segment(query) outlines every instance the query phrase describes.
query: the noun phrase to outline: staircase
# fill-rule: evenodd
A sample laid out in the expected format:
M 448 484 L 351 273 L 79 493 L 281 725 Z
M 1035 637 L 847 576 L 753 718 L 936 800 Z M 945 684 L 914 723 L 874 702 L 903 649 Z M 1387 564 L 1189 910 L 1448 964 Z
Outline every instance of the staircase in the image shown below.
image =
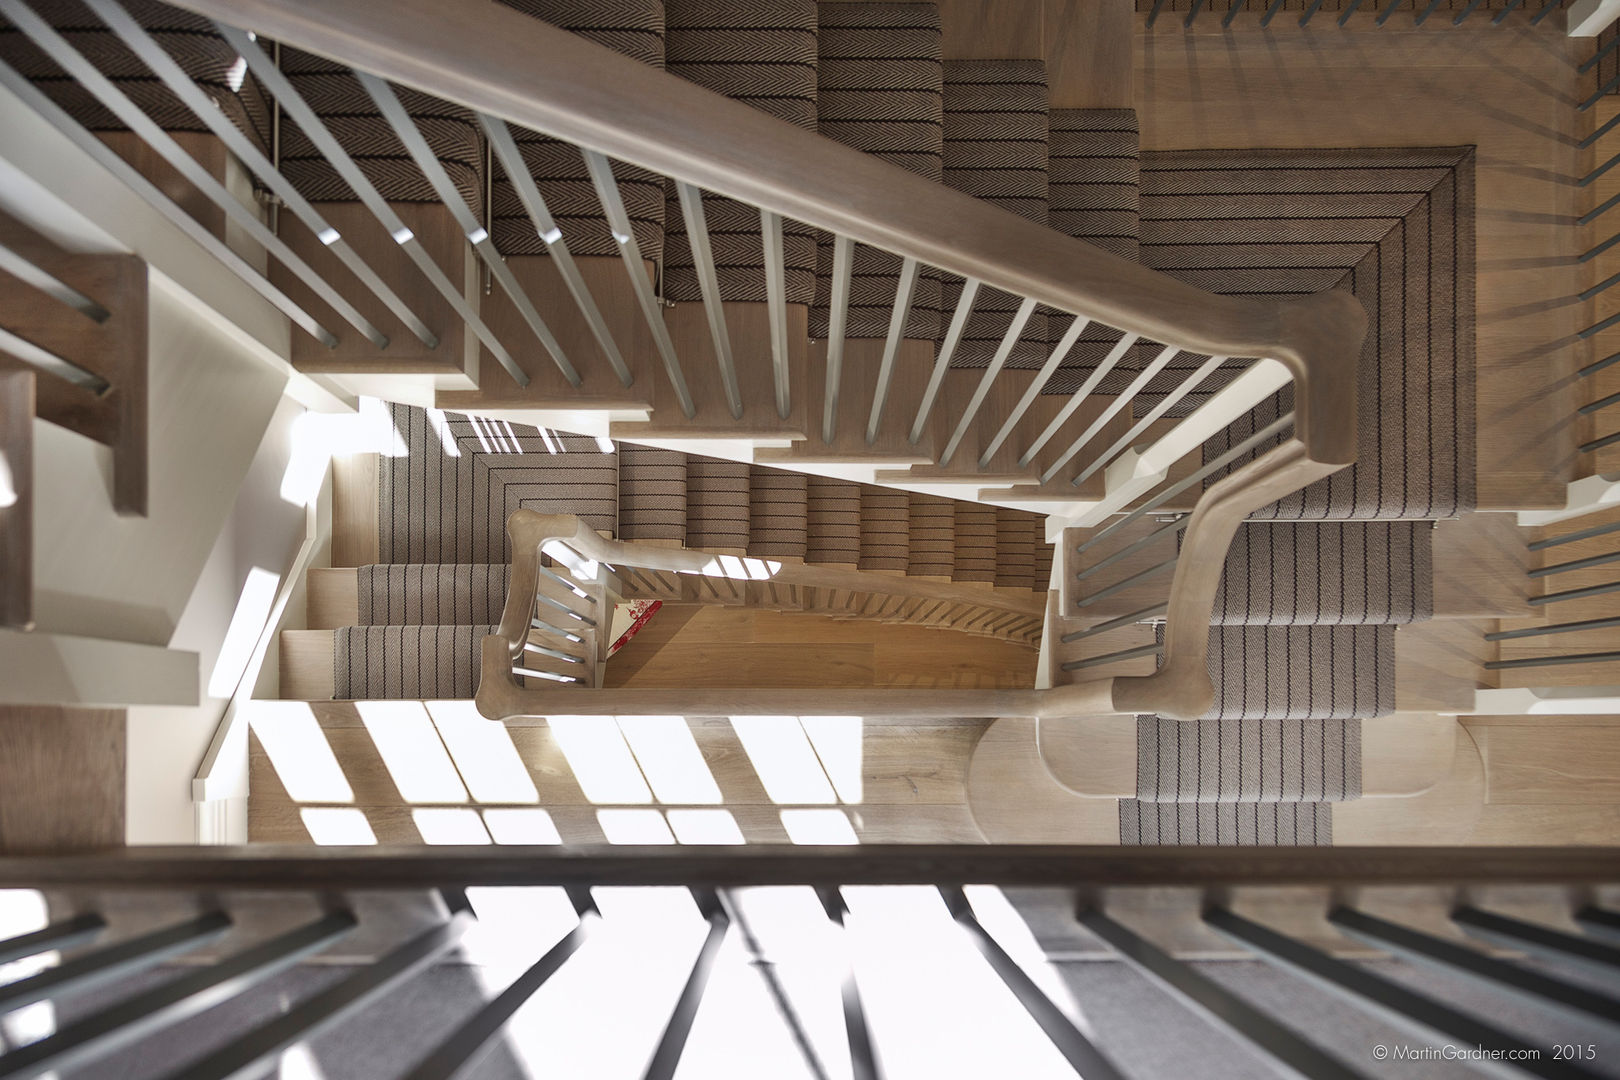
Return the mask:
M 506 521 L 516 509 L 576 516 L 583 527 L 657 554 L 660 547 L 732 557 L 772 571 L 753 581 L 616 564 L 617 586 L 601 608 L 640 599 L 753 607 L 839 618 L 867 618 L 976 633 L 1032 647 L 1039 642 L 1052 557 L 1035 514 L 626 443 L 604 447 L 587 437 L 393 404 L 389 412 L 400 439 L 397 455 L 376 457 L 378 564 L 311 572 L 309 630 L 283 632 L 287 697 L 471 699 L 477 688 L 481 639 L 495 630 L 508 594 L 511 554 Z M 568 658 L 541 653 L 527 664 L 565 680 L 601 685 L 583 666 L 604 659 L 608 625 L 572 626 L 578 642 L 534 641 L 540 647 L 568 652 Z M 549 578 L 549 600 L 587 611 L 575 585 Z M 782 567 L 826 568 L 825 585 L 792 582 Z
M 496 630 L 523 663 L 511 671 L 514 692 L 600 682 L 606 612 L 616 598 L 697 601 L 937 624 L 1047 648 L 1041 698 L 973 702 L 1032 736 L 1030 722 L 1077 731 L 1135 716 L 1125 784 L 1089 790 L 1044 748 L 1034 761 L 1078 794 L 1119 798 L 1127 843 L 1175 838 L 1152 822 L 1189 808 L 1199 836 L 1223 837 L 1217 816 L 1288 805 L 1298 825 L 1270 836 L 1325 843 L 1324 804 L 1367 791 L 1363 724 L 1395 713 L 1395 630 L 1434 617 L 1427 522 L 1470 510 L 1472 457 L 1427 453 L 1431 475 L 1393 471 L 1390 454 L 1420 428 L 1472 446 L 1473 430 L 1434 424 L 1424 395 L 1387 428 L 1384 416 L 1413 376 L 1380 345 L 1407 314 L 1378 293 L 1381 249 L 1279 283 L 1278 271 L 1213 262 L 1210 251 L 1252 250 L 1245 235 L 1287 200 L 1221 196 L 1227 219 L 1183 242 L 1176 176 L 1198 168 L 1260 178 L 1296 166 L 1237 151 L 1216 162 L 1141 153 L 1133 111 L 1055 100 L 1042 56 L 989 60 L 948 55 L 938 4 L 786 1 L 763 5 L 627 0 L 589 6 L 531 0 L 490 7 L 476 66 L 450 56 L 396 88 L 322 56 L 393 75 L 388 57 L 449 50 L 465 36 L 449 18 L 262 12 L 261 45 L 230 28 L 192 27 L 206 43 L 237 49 L 248 70 L 211 85 L 244 135 L 263 94 L 287 112 L 276 188 L 285 220 L 267 281 L 304 319 L 291 351 L 298 368 L 436 408 L 394 407 L 407 454 L 380 460 L 379 563 L 325 579 L 324 622 L 284 651 L 327 661 L 333 683 L 308 697 L 468 697 L 481 688 L 477 643 Z M 582 559 L 601 536 L 665 558 L 601 560 L 614 576 L 590 581 L 507 544 L 507 524 L 519 510 L 578 518 Z M 37 62 L 38 88 L 87 128 L 109 124 Z M 1423 151 L 1462 214 L 1468 154 Z M 521 615 L 520 577 L 567 624 Z M 3 42 L 19 64 L 48 33 L 27 25 Z M 1223 725 L 1232 725 L 1239 778 L 1224 775 Z M 1467 413 L 1467 372 L 1457 367 L 1451 415 Z M 1306 165 L 1324 175 L 1363 166 L 1327 155 Z M 1356 376 L 1363 307 L 1378 322 Z M 1466 253 L 1429 248 L 1426 266 L 1463 265 Z M 622 116 L 599 107 L 609 91 L 638 103 Z M 1445 209 L 1425 191 L 1409 200 L 1438 222 Z
M 1472 510 L 1472 363 L 1431 336 L 1432 353 L 1409 356 L 1410 324 L 1401 323 L 1393 338 L 1374 332 L 1362 357 L 1359 463 L 1255 513 L 1233 538 L 1214 597 L 1207 660 L 1217 696 L 1202 718 L 1182 726 L 1148 714 L 1136 720 L 1134 741 L 1109 721 L 1120 755 L 1117 772 L 1044 755 L 1059 781 L 1084 794 L 1119 794 L 1122 843 L 1331 843 L 1331 803 L 1361 797 L 1363 723 L 1397 712 L 1396 653 L 1400 628 L 1434 619 L 1478 616 L 1479 610 L 1435 610 L 1434 522 Z M 1391 280 L 1432 307 L 1427 317 L 1444 319 L 1454 277 L 1467 274 L 1468 252 L 1447 248 L 1434 260 L 1423 232 L 1400 229 L 1416 252 L 1380 251 L 1384 222 L 1358 233 L 1335 222 L 1276 223 L 1308 200 L 1317 215 L 1329 214 L 1334 192 L 1353 185 L 1356 169 L 1394 165 L 1398 151 L 1343 151 L 1332 154 L 1152 154 L 1142 162 L 1142 215 L 1127 242 L 1171 273 L 1235 293 L 1336 284 L 1362 296 L 1377 326 L 1411 316 L 1390 298 Z M 1205 444 L 1200 468 L 1123 516 L 1063 533 L 1062 612 L 1053 681 L 1060 684 L 1154 671 L 1165 646 L 1163 615 L 1194 498 L 1276 439 L 1268 430 L 1288 408 L 1287 390 Z M 1434 193 L 1422 185 L 1384 212 L 1400 227 L 1399 209 L 1415 206 L 1438 238 L 1468 196 L 1468 152 L 1408 151 L 1430 168 L 1452 166 Z M 1206 221 L 1176 221 L 1188 171 L 1196 169 Z M 1420 363 L 1428 379 L 1447 362 L 1451 370 L 1424 395 L 1404 393 Z M 1349 268 L 1340 272 L 1321 253 L 1350 239 L 1366 246 L 1333 256 Z M 1302 182 L 1269 169 L 1313 170 L 1309 195 L 1295 194 Z M 1271 265 L 1321 267 L 1279 273 Z M 1179 404 L 1171 393 L 1155 409 Z

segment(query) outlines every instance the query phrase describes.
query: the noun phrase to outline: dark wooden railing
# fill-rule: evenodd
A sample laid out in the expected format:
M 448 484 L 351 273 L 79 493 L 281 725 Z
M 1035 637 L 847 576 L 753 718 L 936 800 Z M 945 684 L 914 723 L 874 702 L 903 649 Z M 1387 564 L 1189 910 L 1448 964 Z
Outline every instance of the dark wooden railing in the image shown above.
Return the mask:
M 963 887 L 987 885 L 1041 890 L 1013 895 L 1047 913 L 1066 908 L 1100 959 L 1128 964 L 1190 1010 L 1176 1015 L 1234 1035 L 1282 1070 L 1313 1077 L 1366 1077 L 1380 1071 L 1323 1046 L 1323 1032 L 1287 1019 L 1186 958 L 1187 944 L 1153 920 L 1167 910 L 1165 886 L 1180 889 L 1188 921 L 1233 943 L 1233 958 L 1260 957 L 1275 965 L 1284 990 L 1298 977 L 1335 990 L 1348 1010 L 1395 1018 L 1418 1042 L 1461 1043 L 1497 1053 L 1528 1076 L 1592 1077 L 1583 1059 L 1529 1044 L 1489 1014 L 1398 982 L 1365 963 L 1368 948 L 1419 961 L 1568 1018 L 1620 1023 L 1620 999 L 1563 968 L 1620 972 L 1614 886 L 1620 879 L 1617 849 L 1151 849 L 957 846 L 820 848 L 440 848 L 125 849 L 100 855 L 0 860 L 0 889 L 40 889 L 49 906 L 40 924 L 0 941 L 0 964 L 54 951 L 61 959 L 0 987 L 0 1011 L 95 993 L 98 1006 L 68 1010 L 63 1026 L 0 1052 L 0 1077 L 31 1077 L 101 1064 L 149 1039 L 166 1039 L 180 1022 L 208 1013 L 228 1036 L 165 1075 L 190 1080 L 258 1075 L 289 1048 L 352 1024 L 361 1011 L 376 1025 L 411 998 L 401 990 L 454 953 L 479 918 L 468 892 L 480 886 L 561 887 L 575 918 L 527 967 L 469 1000 L 434 999 L 438 1017 L 461 1017 L 405 1069 L 378 1066 L 369 1076 L 456 1077 L 482 1059 L 556 973 L 593 960 L 586 945 L 620 916 L 603 916 L 592 889 L 679 886 L 688 890 L 705 930 L 680 990 L 671 1003 L 642 1075 L 674 1076 L 728 936 L 738 932 L 759 964 L 759 947 L 739 905 L 739 890 L 792 886 L 816 889 L 818 932 L 838 935 L 851 955 L 831 968 L 825 993 L 842 1004 L 851 1074 L 879 1078 L 887 1033 L 862 1007 L 857 938 L 845 934 L 845 886 L 933 885 L 947 917 L 991 972 L 1079 1076 L 1123 1077 L 1107 1038 L 1043 989 L 1038 970 L 1050 957 L 1014 957 Z M 1256 895 L 1303 905 L 1346 937 L 1341 944 L 1256 912 L 1246 899 Z M 272 977 L 309 960 L 331 974 L 295 1000 L 268 985 Z M 1392 920 L 1375 897 L 1379 887 L 1398 887 L 1436 909 Z M 266 994 L 281 996 L 272 1008 L 221 1009 Z M 1496 886 L 1514 886 L 1517 906 L 1493 909 Z M 1524 897 L 1534 894 L 1537 917 L 1524 918 Z
M 1395 1016 L 1418 1040 L 1458 1041 L 1509 1056 L 1523 1074 L 1562 1078 L 1598 1075 L 1502 1028 L 1495 1018 L 1406 986 L 1349 957 L 1367 957 L 1265 920 L 1243 906 L 1243 893 L 1264 885 L 1318 908 L 1351 941 L 1424 962 L 1561 1014 L 1620 1023 L 1620 998 L 1564 973 L 1560 964 L 1620 974 L 1619 918 L 1604 887 L 1620 882 L 1620 853 L 1614 848 L 1088 848 L 1030 847 L 674 848 L 320 848 L 126 848 L 100 856 L 0 860 L 0 889 L 38 889 L 50 901 L 43 925 L 0 940 L 0 964 L 54 951 L 63 959 L 0 986 L 0 1012 L 95 992 L 100 1006 L 73 1010 L 63 1026 L 0 1053 L 0 1078 L 96 1066 L 196 1015 L 266 992 L 270 978 L 310 959 L 340 973 L 293 1002 L 284 995 L 275 1009 L 214 1014 L 231 1036 L 166 1075 L 187 1080 L 257 1075 L 289 1048 L 346 1025 L 362 1010 L 377 1024 L 410 981 L 451 956 L 478 917 L 467 892 L 479 886 L 548 886 L 564 888 L 576 921 L 516 976 L 472 1001 L 438 1001 L 435 1008 L 463 1018 L 413 1065 L 370 1074 L 453 1078 L 477 1063 L 558 970 L 592 961 L 582 950 L 605 925 L 593 888 L 679 886 L 688 890 L 707 929 L 642 1075 L 674 1076 L 727 937 L 740 932 L 755 956 L 759 948 L 737 903 L 740 889 L 805 885 L 816 890 L 827 929 L 844 935 L 846 886 L 934 886 L 950 920 L 1078 1076 L 1124 1077 L 1105 1039 L 1044 990 L 1026 956 L 1018 961 L 984 922 L 963 886 L 1036 887 L 1049 913 L 1054 895 L 1102 951 L 1094 959 L 1124 962 L 1192 1011 L 1183 1017 L 1222 1028 L 1283 1069 L 1312 1077 L 1367 1077 L 1375 1072 L 1320 1045 L 1320 1031 L 1304 1030 L 1183 958 L 1184 948 L 1144 928 L 1140 915 L 1165 908 L 1165 886 L 1186 890 L 1188 919 L 1233 942 L 1237 955 L 1271 960 L 1287 983 L 1298 976 L 1341 993 L 1348 1009 Z M 825 991 L 841 1000 L 852 1076 L 880 1077 L 885 1030 L 866 1016 L 853 951 Z M 1414 927 L 1371 912 L 1362 898 L 1382 886 L 1419 886 L 1457 933 L 1442 939 L 1431 917 Z M 1489 886 L 1535 889 L 1548 922 L 1489 908 Z

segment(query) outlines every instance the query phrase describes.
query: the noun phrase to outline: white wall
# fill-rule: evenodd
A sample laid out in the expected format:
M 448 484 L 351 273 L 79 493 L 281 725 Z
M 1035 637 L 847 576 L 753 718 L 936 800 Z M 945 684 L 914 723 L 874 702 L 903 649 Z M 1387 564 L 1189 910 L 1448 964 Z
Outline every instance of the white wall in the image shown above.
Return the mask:
M 306 508 L 282 500 L 279 489 L 290 458 L 294 423 L 304 410 L 289 398 L 280 398 L 252 458 L 221 527 L 207 538 L 213 542 L 179 617 L 169 646 L 198 653 L 198 707 L 132 707 L 128 709 L 126 795 L 126 840 L 131 844 L 192 843 L 196 839 L 191 780 L 225 711 L 229 690 L 212 697 L 209 687 L 244 586 L 254 568 L 286 576 L 306 535 Z M 221 681 L 232 688 L 249 656 L 233 652 Z M 245 641 L 251 648 L 263 627 L 262 620 L 253 624 Z
M 112 509 L 109 492 L 110 454 L 105 448 L 43 421 L 36 421 L 35 490 L 41 494 L 35 510 L 35 603 L 37 631 L 160 645 L 169 645 L 198 576 L 234 502 L 237 488 L 281 399 L 286 379 L 246 352 L 236 341 L 196 315 L 154 274 L 150 311 L 150 511 L 147 517 L 119 517 Z

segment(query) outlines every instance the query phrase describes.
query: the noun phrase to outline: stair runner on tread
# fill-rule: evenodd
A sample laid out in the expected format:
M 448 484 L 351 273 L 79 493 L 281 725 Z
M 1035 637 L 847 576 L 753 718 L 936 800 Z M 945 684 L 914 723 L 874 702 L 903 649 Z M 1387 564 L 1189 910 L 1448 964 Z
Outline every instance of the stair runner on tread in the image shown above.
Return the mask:
M 939 13 L 932 3 L 825 2 L 818 5 L 817 128 L 822 135 L 937 181 L 942 178 L 943 86 Z M 855 252 L 845 335 L 854 338 L 886 338 L 902 262 L 899 257 L 861 245 Z M 941 287 L 938 274 L 925 269 L 914 287 L 904 337 L 931 341 L 940 335 Z M 811 339 L 828 337 L 834 240 L 824 233 L 818 241 L 815 301 L 808 320 Z
M 437 204 L 440 197 L 349 66 L 289 47 L 281 49 L 281 70 L 305 102 L 332 133 L 370 183 L 390 202 Z M 475 218 L 483 216 L 485 170 L 482 137 L 473 111 L 401 85 L 393 90 Z M 302 195 L 314 202 L 350 202 L 358 198 L 328 159 L 295 121 L 288 117 L 282 131 L 280 170 Z
M 943 65 L 943 183 L 1043 225 L 1048 218 L 1048 101 L 1045 66 L 1040 60 L 947 60 Z M 990 365 L 1021 304 L 1020 297 L 986 286 L 980 290 L 950 363 L 955 368 L 981 368 Z M 1029 318 L 1005 363 L 1012 368 L 1039 367 L 1046 359 L 1047 316 L 1039 307 Z M 955 310 L 964 284 L 953 277 L 942 286 L 942 307 L 947 313 Z
M 1243 151 L 1148 155 L 1145 172 L 1131 110 L 1048 110 L 1040 61 L 941 61 L 938 9 L 927 3 L 820 3 L 792 0 L 741 6 L 703 0 L 502 0 L 506 5 L 1023 215 L 1220 291 L 1284 294 L 1328 288 L 1327 271 L 1368 303 L 1374 321 L 1363 378 L 1360 464 L 1272 507 L 1273 516 L 1311 521 L 1246 526 L 1227 560 L 1210 653 L 1220 692 L 1214 719 L 1176 727 L 1177 774 L 1189 734 L 1196 799 L 1204 790 L 1206 725 L 1221 746 L 1229 723 L 1279 724 L 1281 759 L 1297 726 L 1302 775 L 1329 775 L 1312 750 L 1311 727 L 1391 708 L 1391 625 L 1432 614 L 1428 536 L 1411 523 L 1344 524 L 1334 518 L 1451 516 L 1472 501 L 1471 150 Z M 394 563 L 362 572 L 362 616 L 397 626 L 354 628 L 335 661 L 352 669 L 392 650 L 399 666 L 416 657 L 418 671 L 363 688 L 411 697 L 471 693 L 454 661 L 496 613 L 494 572 L 507 562 L 504 519 L 517 506 L 579 513 L 594 527 L 644 539 L 1015 587 L 1044 586 L 1050 555 L 1033 519 L 986 507 L 630 446 L 612 461 L 589 440 L 451 416 L 443 422 L 446 450 L 383 458 L 381 557 Z M 1153 787 L 1121 807 L 1126 842 L 1329 842 L 1331 819 L 1309 783 L 1275 789 L 1307 802 L 1257 802 L 1239 780 L 1228 794 L 1218 765 L 1215 802 L 1174 803 L 1184 789 Z M 283 68 L 387 200 L 433 203 L 438 198 L 356 79 L 323 59 L 283 49 Z M 400 87 L 401 100 L 473 213 L 489 216 L 497 248 L 507 255 L 545 254 L 509 181 L 487 162 L 477 118 L 461 107 Z M 130 10 L 252 139 L 268 144 L 268 107 L 255 79 L 231 80 L 232 55 L 201 18 L 146 0 L 130 0 Z M 617 254 L 576 148 L 515 128 L 521 153 L 576 255 Z M 672 185 L 619 162 L 614 171 L 644 257 L 666 259 L 665 290 L 677 302 L 701 299 Z M 42 0 L 35 6 L 169 131 L 203 128 L 156 80 L 128 77 L 128 51 L 76 2 Z M 764 299 L 758 212 L 718 199 L 704 201 L 726 300 Z M 785 223 L 789 301 L 812 302 L 811 336 L 826 335 L 832 241 Z M 0 54 L 94 131 L 122 127 L 19 34 L 0 26 Z M 862 248 L 856 260 L 848 335 L 886 337 L 900 259 Z M 283 132 L 282 164 L 290 180 L 316 202 L 355 198 L 294 123 Z M 952 364 L 988 364 L 1017 304 L 986 289 Z M 913 296 L 905 336 L 936 340 L 958 287 L 925 270 Z M 1089 327 L 1045 392 L 1070 393 L 1118 338 Z M 1368 252 L 1354 266 L 1276 257 L 1217 267 L 1200 249 L 1253 256 L 1349 242 Z M 1068 327 L 1067 317 L 1037 312 L 1008 361 L 1033 366 Z M 432 449 L 427 414 L 394 410 L 406 445 Z M 1148 406 L 1201 357 L 1183 355 L 1138 400 Z M 1118 392 L 1143 361 L 1133 348 L 1097 389 Z M 1179 175 L 1226 175 L 1230 192 L 1181 191 Z M 1410 180 L 1380 185 L 1372 218 L 1357 169 Z M 1414 473 L 1404 455 L 1421 429 L 1430 469 Z M 1418 323 L 1438 328 L 1415 357 L 1404 346 Z M 1248 433 L 1241 424 L 1209 443 L 1206 459 Z M 1256 412 L 1250 428 L 1287 407 L 1286 394 Z M 1273 765 L 1271 743 L 1259 740 L 1252 765 Z M 1208 397 L 1215 379 L 1176 408 L 1183 413 Z M 1391 392 L 1401 423 L 1379 428 Z M 423 660 L 450 651 L 450 671 Z M 1348 765 L 1339 797 L 1354 797 Z M 1165 722 L 1143 719 L 1144 740 Z M 1338 547 L 1339 577 L 1323 553 Z
M 1433 616 L 1432 524 L 1426 521 L 1370 522 L 1294 522 L 1247 522 L 1237 533 L 1227 556 L 1211 619 L 1216 624 L 1278 625 L 1399 624 L 1424 621 Z
M 1187 724 L 1146 716 L 1138 720 L 1139 798 L 1120 801 L 1122 843 L 1331 844 L 1331 802 L 1359 797 L 1359 721 L 1394 709 L 1394 626 L 1433 617 L 1432 520 L 1469 508 L 1473 427 L 1461 415 L 1472 388 L 1463 292 L 1471 255 L 1471 156 L 1457 151 L 1229 152 L 1140 156 L 1134 114 L 1121 110 L 1055 110 L 1050 117 L 1050 219 L 1052 226 L 1223 293 L 1305 294 L 1334 284 L 1286 267 L 1329 265 L 1304 246 L 1380 242 L 1342 281 L 1368 300 L 1373 322 L 1361 380 L 1361 464 L 1280 503 L 1240 530 L 1227 557 L 1214 612 L 1209 661 L 1218 696 L 1209 718 Z M 1047 391 L 1072 390 L 1118 337 L 1088 329 Z M 1288 408 L 1287 391 L 1207 444 L 1206 461 Z M 1150 407 L 1204 358 L 1187 354 L 1144 388 L 1136 410 Z M 1379 171 L 1394 192 L 1377 198 L 1386 220 L 1364 222 L 1367 186 L 1355 169 Z M 1119 392 L 1144 362 L 1134 349 L 1097 386 L 1100 392 Z M 1401 457 L 1415 429 L 1442 451 L 1411 463 Z M 1411 337 L 1412 318 L 1448 318 L 1446 334 Z M 1171 414 L 1190 412 L 1235 366 L 1189 395 Z M 1198 169 L 1214 168 L 1227 179 L 1212 192 Z M 1296 166 L 1332 181 L 1304 188 Z M 1408 356 L 1407 340 L 1427 341 L 1428 353 Z M 1068 321 L 1054 316 L 1047 336 L 1058 338 Z M 1273 787 L 1257 788 L 1263 773 L 1276 779 Z M 1370 516 L 1408 521 L 1347 521 Z M 1406 392 L 1415 378 L 1427 392 Z
M 1474 335 L 1474 149 L 1470 147 L 1166 152 L 1145 155 L 1142 174 L 1143 262 L 1192 283 L 1221 293 L 1286 298 L 1342 287 L 1361 301 L 1370 316 L 1358 381 L 1357 462 L 1252 515 L 1280 519 L 1445 519 L 1473 509 L 1475 496 Z M 1206 462 L 1292 407 L 1292 388 L 1287 388 L 1205 444 Z M 1192 406 L 1229 375 L 1219 375 L 1184 404 Z M 1194 190 L 1199 211 L 1194 221 L 1183 208 Z
M 334 687 L 337 697 L 470 697 L 476 689 L 478 640 L 500 619 L 509 573 L 505 518 L 520 507 L 551 513 L 578 513 L 592 528 L 624 539 L 990 584 L 1006 588 L 1045 590 L 1050 572 L 1051 546 L 1043 542 L 1041 520 L 1033 514 L 632 444 L 605 454 L 592 438 L 392 404 L 388 412 L 398 436 L 392 455 L 379 456 L 379 553 L 386 563 L 357 568 L 359 625 L 335 631 Z
M 1137 117 L 1133 109 L 1055 109 L 1049 113 L 1049 223 L 1052 228 L 1134 261 L 1138 258 L 1140 157 Z M 1044 393 L 1073 394 L 1120 339 L 1118 331 L 1094 324 L 1084 328 L 1078 341 L 1044 388 Z M 1047 320 L 1048 343 L 1055 346 L 1071 328 L 1073 316 L 1054 313 Z M 1115 366 L 1116 373 L 1140 370 L 1136 349 L 1129 350 Z M 1129 376 L 1109 375 L 1098 385 L 1112 391 L 1123 387 Z
M 664 0 L 666 68 L 671 73 L 808 130 L 816 130 L 817 9 L 814 0 L 757 0 L 743 5 L 725 0 Z M 764 302 L 768 299 L 760 211 L 751 205 L 707 193 L 701 200 L 722 301 Z M 701 302 L 703 297 L 682 210 L 673 181 L 666 181 L 664 295 L 674 302 Z M 782 224 L 787 303 L 808 304 L 814 299 L 816 267 L 816 232 L 799 222 L 787 220 Z
M 256 77 L 233 71 L 237 53 L 217 34 L 208 18 L 151 0 L 124 0 L 126 10 L 239 129 L 267 153 L 272 139 L 271 104 Z M 36 0 L 29 6 L 162 128 L 169 132 L 206 132 L 208 127 L 135 57 L 119 37 L 77 0 Z M 0 19 L 0 60 L 29 80 L 86 129 L 99 132 L 126 131 L 126 126 L 22 33 Z
M 388 407 L 399 440 L 394 453 L 379 455 L 379 558 L 390 563 L 503 563 L 511 561 L 505 523 L 512 512 L 522 507 L 545 513 L 574 513 L 594 529 L 612 533 L 616 527 L 618 461 L 615 454 L 603 453 L 592 437 L 541 431 L 532 427 L 451 414 L 437 414 L 395 403 Z
M 578 148 L 519 126 L 511 129 L 520 152 L 573 256 L 616 257 L 621 248 L 606 220 Z M 665 67 L 665 6 L 662 0 L 498 0 L 503 4 L 655 67 Z M 657 260 L 664 256 L 666 218 L 663 177 L 616 160 L 613 173 L 643 259 Z M 503 255 L 546 255 L 549 251 L 511 182 L 497 162 L 492 179 L 492 240 Z
M 1044 590 L 1050 577 L 1052 547 L 1044 541 L 1042 520 L 1034 514 L 761 466 L 621 443 L 619 466 L 619 536 L 628 541 L 678 540 L 692 548 L 770 558 L 800 558 L 809 563 L 985 583 L 1010 588 Z
M 1190 723 L 1149 716 L 1139 718 L 1137 742 L 1137 798 L 1120 801 L 1121 842 L 1127 844 L 1218 845 L 1323 845 L 1332 843 L 1331 803 L 1358 799 L 1362 793 L 1360 720 L 1210 719 Z

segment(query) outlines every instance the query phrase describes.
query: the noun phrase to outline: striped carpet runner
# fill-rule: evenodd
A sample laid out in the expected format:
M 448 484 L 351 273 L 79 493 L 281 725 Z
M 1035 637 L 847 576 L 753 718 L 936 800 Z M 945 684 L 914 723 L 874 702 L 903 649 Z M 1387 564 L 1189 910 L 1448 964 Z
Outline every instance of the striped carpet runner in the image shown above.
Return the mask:
M 1236 537 L 1216 602 L 1210 666 L 1220 693 L 1210 718 L 1189 725 L 1142 718 L 1140 796 L 1121 805 L 1123 843 L 1329 843 L 1332 801 L 1359 792 L 1355 721 L 1393 708 L 1392 627 L 1433 615 L 1433 572 L 1428 523 L 1473 507 L 1473 150 L 1466 149 L 1142 151 L 1133 110 L 1052 108 L 1041 60 L 943 60 L 940 15 L 935 3 L 792 0 L 499 0 L 507 6 L 1025 217 L 1220 293 L 1280 297 L 1342 287 L 1356 294 L 1373 317 L 1358 390 L 1361 422 L 1358 464 L 1266 509 Z M 338 632 L 333 674 L 340 696 L 471 696 L 478 638 L 500 614 L 509 559 L 504 521 L 517 508 L 580 515 L 592 529 L 629 539 L 1019 589 L 1046 589 L 1053 556 L 1033 515 L 634 445 L 605 453 L 595 440 L 491 420 L 392 406 L 399 446 L 379 464 L 379 564 L 358 573 L 361 626 Z M 544 256 L 547 247 L 468 109 L 401 88 L 399 97 L 460 196 L 507 256 Z M 439 197 L 357 79 L 322 58 L 284 48 L 281 68 L 387 201 L 435 203 Z M 268 149 L 271 103 L 204 19 L 146 0 L 130 8 L 244 133 Z M 618 161 L 613 174 L 643 257 L 660 264 L 662 294 L 677 305 L 703 300 L 680 197 L 666 179 Z M 576 256 L 620 253 L 577 148 L 514 127 L 519 154 Z M 950 360 L 958 368 L 1039 366 L 1071 320 L 1039 309 L 1003 348 L 1018 302 L 983 289 Z M 757 210 L 712 196 L 702 201 L 724 300 L 765 301 L 763 235 Z M 202 127 L 156 80 L 130 76 L 111 37 L 68 0 L 40 0 L 34 6 L 169 131 Z M 810 306 L 810 336 L 828 334 L 832 239 L 789 220 L 784 224 L 787 300 Z M 1088 326 L 1042 391 L 1068 395 L 1108 357 L 1115 366 L 1095 390 L 1117 394 L 1141 369 L 1152 343 L 1117 351 L 1118 334 Z M 862 246 L 855 256 L 848 335 L 886 338 L 902 260 Z M 0 56 L 96 132 L 121 127 L 19 35 L 0 26 Z M 353 203 L 356 195 L 290 119 L 278 147 L 287 177 L 316 203 Z M 962 283 L 925 267 L 910 297 L 904 337 L 940 343 Z M 1287 391 L 1207 443 L 1208 461 L 1289 407 Z M 1141 415 L 1205 358 L 1183 354 L 1147 386 L 1133 408 Z M 1169 412 L 1195 409 L 1239 369 L 1226 364 Z

